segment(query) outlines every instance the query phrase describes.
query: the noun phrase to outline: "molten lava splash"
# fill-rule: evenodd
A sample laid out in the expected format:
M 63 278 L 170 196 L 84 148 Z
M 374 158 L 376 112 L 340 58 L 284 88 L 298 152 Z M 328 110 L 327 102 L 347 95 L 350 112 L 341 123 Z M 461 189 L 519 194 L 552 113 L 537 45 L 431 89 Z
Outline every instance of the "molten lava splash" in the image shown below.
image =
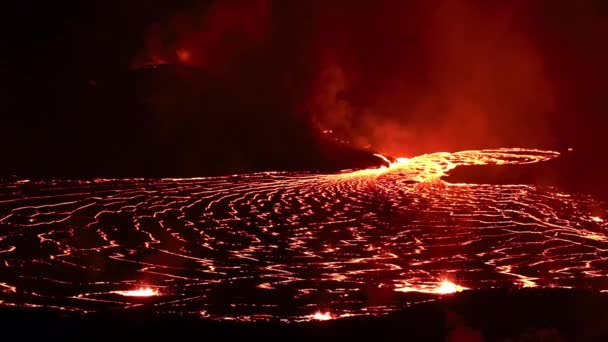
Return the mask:
M 114 293 L 127 297 L 147 297 L 158 296 L 159 294 L 159 290 L 148 287 L 144 287 L 134 290 L 118 291 L 114 291 Z
M 410 286 L 397 286 L 395 291 L 402 292 L 415 292 L 433 294 L 441 294 L 439 295 L 451 294 L 461 292 L 467 289 L 463 287 L 452 282 L 448 280 L 444 280 L 437 284 L 426 285 Z
M 424 182 L 438 179 L 457 166 L 482 165 L 519 165 L 535 163 L 549 160 L 560 156 L 559 152 L 531 149 L 509 148 L 489 150 L 474 150 L 451 153 L 445 152 L 427 154 L 411 158 L 397 158 L 395 162 L 391 162 L 387 157 L 377 154 L 380 158 L 391 164 L 389 167 L 383 167 L 372 169 L 360 170 L 341 174 L 342 177 L 363 176 L 376 176 L 390 173 L 403 172 L 400 176 L 404 176 L 410 180 Z
M 323 312 L 317 311 L 319 312 L 315 312 L 311 317 L 313 320 L 317 320 L 324 321 L 334 319 L 334 316 L 329 312 Z
M 523 184 L 450 184 L 440 177 L 460 165 L 519 164 L 542 162 L 558 156 L 558 152 L 521 149 L 498 149 L 434 153 L 395 161 L 385 168 L 328 174 L 269 172 L 245 175 L 184 179 L 101 179 L 90 181 L 39 181 L 4 183 L 7 190 L 0 195 L 0 299 L 5 306 L 42 307 L 83 312 L 132 307 L 133 300 L 126 297 L 157 297 L 153 308 L 159 312 L 202 315 L 214 319 L 261 319 L 314 320 L 365 314 L 382 314 L 399 308 L 398 303 L 420 300 L 412 291 L 433 295 L 455 293 L 466 288 L 511 287 L 588 287 L 601 291 L 608 290 L 608 238 L 606 233 L 608 212 L 606 204 L 586 195 L 562 193 L 552 188 Z M 143 275 L 154 287 L 134 286 Z M 91 281 L 76 281 L 85 271 Z M 168 287 L 161 296 L 156 286 Z M 324 308 L 312 315 L 310 308 Z

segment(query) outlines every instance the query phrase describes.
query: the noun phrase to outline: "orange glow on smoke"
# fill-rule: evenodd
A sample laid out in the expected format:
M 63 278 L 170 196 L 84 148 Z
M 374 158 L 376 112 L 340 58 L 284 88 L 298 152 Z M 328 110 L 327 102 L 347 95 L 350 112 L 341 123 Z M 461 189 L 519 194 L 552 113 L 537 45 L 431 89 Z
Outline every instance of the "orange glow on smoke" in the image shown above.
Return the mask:
M 441 150 L 467 149 L 476 146 L 545 144 L 551 141 L 545 122 L 555 107 L 554 84 L 544 71 L 545 55 L 527 30 L 527 4 L 496 3 L 480 6 L 475 2 L 449 0 L 400 2 L 388 6 L 382 3 L 364 6 L 355 1 L 344 8 L 324 4 L 316 8 L 315 26 L 320 34 L 309 39 L 315 42 L 311 60 L 314 66 L 312 90 L 302 107 L 323 127 L 346 135 L 355 145 L 368 146 L 392 155 L 412 155 Z M 362 19 L 369 24 L 361 28 Z
M 148 297 L 157 296 L 160 294 L 158 290 L 148 287 L 143 287 L 135 290 L 117 291 L 113 292 L 115 293 L 123 296 L 130 297 Z
M 177 49 L 176 52 L 176 54 L 180 62 L 185 63 L 191 60 L 192 56 L 191 52 L 189 50 L 185 49 Z
M 139 66 L 147 64 L 156 59 L 162 59 L 172 63 L 177 62 L 202 69 L 211 72 L 220 72 L 243 56 L 248 54 L 252 48 L 260 44 L 269 34 L 271 4 L 269 0 L 235 0 L 231 1 L 213 1 L 211 5 L 199 4 L 172 14 L 164 24 L 155 24 L 149 28 L 146 37 L 145 51 L 134 60 L 134 65 Z M 179 46 L 178 50 L 172 50 L 170 46 Z

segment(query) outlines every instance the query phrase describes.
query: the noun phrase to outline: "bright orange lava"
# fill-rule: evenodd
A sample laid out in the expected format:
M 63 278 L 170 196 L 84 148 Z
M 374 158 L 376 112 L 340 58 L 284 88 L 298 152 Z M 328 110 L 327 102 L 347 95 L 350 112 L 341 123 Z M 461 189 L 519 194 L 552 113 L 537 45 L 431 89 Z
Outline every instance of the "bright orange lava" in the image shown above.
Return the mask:
M 39 195 L 29 196 L 20 183 L 0 183 L 11 190 L 0 195 L 0 224 L 9 230 L 0 236 L 0 274 L 0 305 L 89 312 L 97 308 L 128 309 L 150 300 L 158 312 L 197 313 L 210 319 L 324 321 L 352 316 L 379 315 L 397 310 L 402 303 L 417 303 L 423 293 L 423 301 L 471 289 L 526 287 L 551 288 L 587 288 L 607 292 L 608 268 L 604 266 L 608 256 L 608 210 L 605 203 L 583 193 L 558 192 L 555 188 L 532 184 L 455 183 L 441 178 L 457 167 L 471 165 L 524 165 L 557 158 L 559 152 L 511 148 L 432 153 L 408 158 L 386 158 L 383 168 L 335 173 L 266 172 L 218 177 L 147 179 L 141 178 L 22 182 L 45 190 Z M 36 295 L 46 291 L 49 281 L 65 284 L 73 295 L 65 299 L 63 287 L 53 299 Z M 369 301 L 360 295 L 375 286 L 396 293 Z M 207 301 L 220 295 L 238 299 L 228 311 Z M 44 278 L 22 281 L 21 276 L 48 264 Z M 169 290 L 142 279 L 178 279 Z M 85 269 L 95 281 L 82 288 L 75 282 Z M 33 241 L 38 241 L 44 253 L 38 259 L 29 256 Z M 116 265 L 118 274 L 108 275 L 96 262 Z M 295 300 L 281 310 L 277 311 L 276 302 Z
M 447 280 L 444 280 L 436 291 L 437 293 L 442 294 L 449 294 L 459 292 L 463 292 L 464 288 L 451 282 Z
M 446 294 L 450 294 L 466 290 L 466 288 L 456 284 L 448 280 L 443 280 L 442 282 L 436 285 L 430 286 L 425 285 L 417 286 L 409 286 L 397 287 L 394 291 L 403 292 L 416 292 L 432 294 L 439 294 L 441 295 Z
M 348 179 L 366 177 L 376 177 L 386 175 L 390 173 L 404 175 L 415 181 L 426 182 L 440 179 L 457 166 L 474 165 L 505 165 L 509 164 L 516 165 L 530 164 L 552 159 L 559 156 L 560 152 L 531 149 L 511 148 L 499 148 L 501 149 L 471 150 L 451 153 L 445 152 L 426 154 L 410 158 L 397 157 L 393 163 L 386 157 L 380 154 L 374 154 L 378 157 L 390 164 L 388 166 L 345 172 L 338 175 L 341 179 Z
M 140 288 L 135 290 L 119 291 L 114 291 L 114 293 L 124 296 L 131 297 L 148 297 L 157 296 L 160 294 L 158 290 L 147 287 L 145 288 Z
M 324 321 L 333 319 L 335 317 L 329 312 L 322 312 L 318 311 L 312 315 L 312 319 Z

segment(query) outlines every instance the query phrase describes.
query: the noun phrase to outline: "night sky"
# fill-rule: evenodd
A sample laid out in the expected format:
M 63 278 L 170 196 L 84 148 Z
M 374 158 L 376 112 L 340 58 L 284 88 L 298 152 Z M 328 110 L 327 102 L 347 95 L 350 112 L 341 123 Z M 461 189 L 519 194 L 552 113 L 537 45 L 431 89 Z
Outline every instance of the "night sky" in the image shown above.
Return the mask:
M 359 147 L 370 148 L 396 157 L 443 150 L 514 146 L 562 149 L 569 147 L 604 157 L 608 104 L 606 99 L 608 7 L 605 1 L 390 1 L 96 1 L 16 2 L 3 8 L 3 52 L 0 58 L 2 80 L 1 175 L 190 175 L 281 168 L 304 168 L 317 162 L 326 148 L 320 145 L 316 129 L 333 129 L 335 134 Z

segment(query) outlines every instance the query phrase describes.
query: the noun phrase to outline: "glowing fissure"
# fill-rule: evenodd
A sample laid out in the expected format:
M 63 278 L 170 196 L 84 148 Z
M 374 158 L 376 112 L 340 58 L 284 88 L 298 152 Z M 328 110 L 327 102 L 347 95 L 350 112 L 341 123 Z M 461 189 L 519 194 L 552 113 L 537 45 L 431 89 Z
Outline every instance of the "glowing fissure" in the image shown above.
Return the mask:
M 423 293 L 444 295 L 451 294 L 463 291 L 467 289 L 448 280 L 444 280 L 438 283 L 411 285 L 397 285 L 395 290 L 401 292 L 418 292 Z
M 155 311 L 200 315 L 214 319 L 255 319 L 322 320 L 364 314 L 381 314 L 397 309 L 395 298 L 435 297 L 465 290 L 492 287 L 585 287 L 607 292 L 608 268 L 607 205 L 583 194 L 565 194 L 550 188 L 520 184 L 449 184 L 440 178 L 458 165 L 519 164 L 542 162 L 558 156 L 558 152 L 523 149 L 498 149 L 431 154 L 395 160 L 388 167 L 323 175 L 307 173 L 269 172 L 235 176 L 182 179 L 101 179 L 93 181 L 37 181 L 6 183 L 0 198 L 0 305 L 88 312 L 152 304 Z M 372 289 L 392 293 L 379 302 L 365 300 Z M 25 185 L 39 188 L 35 197 L 24 196 Z
M 134 290 L 113 291 L 117 294 L 126 297 L 149 297 L 156 296 L 160 295 L 158 290 L 147 287 L 142 287 Z

